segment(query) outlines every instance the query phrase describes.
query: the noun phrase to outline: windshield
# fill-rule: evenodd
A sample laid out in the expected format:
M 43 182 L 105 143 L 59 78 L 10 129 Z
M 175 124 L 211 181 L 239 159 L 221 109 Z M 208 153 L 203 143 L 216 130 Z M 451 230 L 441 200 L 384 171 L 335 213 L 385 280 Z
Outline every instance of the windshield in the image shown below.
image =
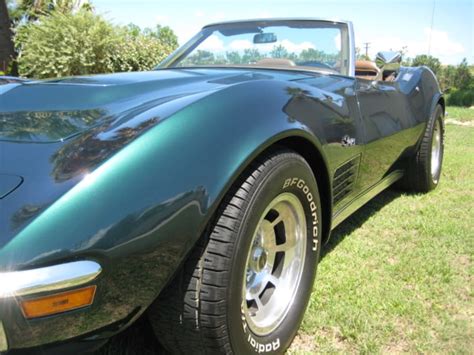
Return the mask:
M 250 22 L 230 23 L 210 26 L 205 28 L 189 42 L 180 48 L 162 63 L 158 68 L 181 67 L 195 67 L 230 66 L 259 67 L 277 69 L 290 69 L 326 71 L 348 75 L 349 71 L 349 46 L 347 25 L 343 24 L 325 21 L 256 21 Z

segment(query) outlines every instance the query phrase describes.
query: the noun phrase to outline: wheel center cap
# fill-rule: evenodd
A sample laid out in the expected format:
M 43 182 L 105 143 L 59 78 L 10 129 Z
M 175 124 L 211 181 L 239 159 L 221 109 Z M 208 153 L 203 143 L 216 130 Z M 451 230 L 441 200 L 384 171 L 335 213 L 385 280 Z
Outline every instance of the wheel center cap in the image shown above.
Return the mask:
M 266 265 L 267 261 L 267 254 L 265 250 L 259 247 L 255 248 L 252 254 L 252 267 L 255 272 L 259 272 L 263 270 Z

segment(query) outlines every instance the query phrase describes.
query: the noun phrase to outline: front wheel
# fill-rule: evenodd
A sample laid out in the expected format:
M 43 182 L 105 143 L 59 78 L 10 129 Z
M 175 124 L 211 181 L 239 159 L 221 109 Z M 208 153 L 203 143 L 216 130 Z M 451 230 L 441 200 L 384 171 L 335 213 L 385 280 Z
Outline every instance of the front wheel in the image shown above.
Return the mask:
M 296 153 L 287 150 L 274 153 L 255 163 L 225 199 L 217 214 L 216 220 L 185 264 L 181 272 L 165 290 L 149 312 L 155 332 L 163 346 L 172 353 L 202 354 L 217 353 L 222 354 L 283 353 L 290 345 L 302 320 L 311 292 L 319 256 L 321 232 L 320 200 L 316 181 L 306 161 Z

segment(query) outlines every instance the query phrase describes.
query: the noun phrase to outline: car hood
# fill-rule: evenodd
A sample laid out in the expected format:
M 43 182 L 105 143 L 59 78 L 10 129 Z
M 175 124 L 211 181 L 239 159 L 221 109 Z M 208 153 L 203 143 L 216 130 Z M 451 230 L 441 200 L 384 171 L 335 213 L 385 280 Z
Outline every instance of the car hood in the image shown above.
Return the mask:
M 267 71 L 251 71 L 232 69 L 178 69 L 90 76 L 8 84 L 0 86 L 0 140 L 31 142 L 52 142 L 63 141 L 83 132 L 106 123 L 134 117 L 138 111 L 158 106 L 164 103 L 205 92 L 211 92 L 223 87 L 251 80 L 273 79 L 277 76 L 286 80 L 301 77 L 300 73 L 282 73 Z
M 255 71 L 228 69 L 182 69 L 178 70 L 162 70 L 150 72 L 92 76 L 10 84 L 0 86 L 0 195 L 0 249 L 33 220 L 78 183 L 123 148 L 153 127 L 159 128 L 161 122 L 173 118 L 174 114 L 200 100 L 227 87 L 251 81 L 268 80 L 291 80 L 307 76 L 300 73 L 287 73 L 276 71 Z

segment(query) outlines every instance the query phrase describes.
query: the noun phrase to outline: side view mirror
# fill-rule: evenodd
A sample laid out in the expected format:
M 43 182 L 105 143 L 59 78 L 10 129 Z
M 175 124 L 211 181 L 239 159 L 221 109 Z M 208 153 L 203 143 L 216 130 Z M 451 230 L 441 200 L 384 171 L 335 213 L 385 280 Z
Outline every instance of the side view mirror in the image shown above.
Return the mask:
M 376 58 L 376 63 L 377 67 L 381 69 L 382 72 L 394 72 L 398 71 L 401 65 L 401 54 L 398 52 L 385 51 L 387 52 L 381 52 L 377 53 Z

